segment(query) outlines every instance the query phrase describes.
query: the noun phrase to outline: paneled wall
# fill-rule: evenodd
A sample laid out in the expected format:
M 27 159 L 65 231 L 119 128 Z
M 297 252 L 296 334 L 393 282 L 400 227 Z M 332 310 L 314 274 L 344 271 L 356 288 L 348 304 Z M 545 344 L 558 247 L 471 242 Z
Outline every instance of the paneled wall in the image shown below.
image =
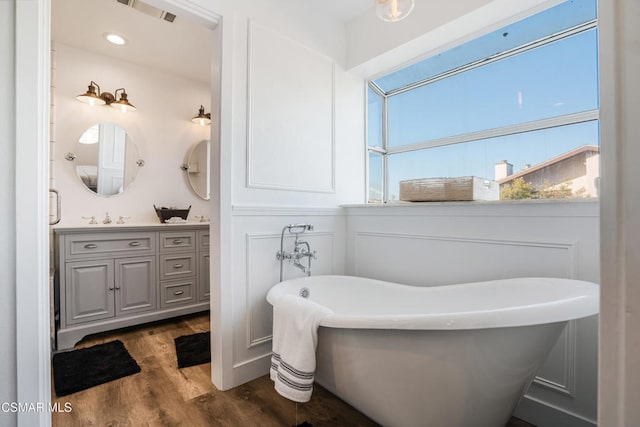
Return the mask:
M 309 223 L 314 225 L 314 230 L 306 232 L 300 237 L 311 245 L 311 250 L 316 251 L 317 258 L 312 260 L 312 275 L 333 274 L 343 274 L 345 269 L 344 217 L 339 208 L 286 208 L 246 207 L 233 209 L 234 226 L 233 241 L 233 275 L 234 279 L 233 296 L 234 325 L 233 340 L 234 364 L 234 375 L 236 381 L 243 382 L 268 372 L 271 353 L 272 308 L 266 300 L 267 291 L 279 281 L 280 263 L 276 258 L 276 254 L 280 247 L 282 229 L 286 224 Z M 283 264 L 283 280 L 305 276 L 302 272 L 285 260 Z M 285 232 L 283 243 L 285 252 L 293 252 L 294 235 Z
M 348 274 L 420 286 L 430 286 L 513 277 L 532 276 L 563 277 L 599 282 L 599 207 L 595 201 L 575 201 L 565 203 L 441 204 L 369 207 L 350 207 L 346 209 L 346 270 Z M 516 413 L 524 419 L 540 426 L 595 426 L 597 394 L 597 316 L 569 323 Z
M 316 229 L 304 236 L 318 256 L 312 263 L 313 274 L 342 274 L 345 268 L 344 219 L 340 204 L 364 201 L 365 159 L 364 136 L 365 80 L 344 70 L 344 25 L 319 7 L 317 13 L 310 13 L 309 4 L 292 1 L 283 10 L 281 2 L 258 0 L 233 1 L 233 28 L 223 24 L 223 30 L 232 33 L 232 55 L 223 49 L 223 68 L 232 60 L 231 83 L 222 86 L 233 88 L 233 111 L 226 129 L 223 115 L 222 132 L 228 131 L 229 138 L 221 137 L 221 180 L 230 179 L 231 193 L 225 194 L 226 188 L 221 189 L 221 243 L 220 298 L 233 301 L 232 305 L 213 309 L 214 328 L 219 328 L 220 357 L 232 359 L 233 368 L 222 373 L 222 380 L 213 379 L 220 388 L 230 388 L 267 373 L 270 362 L 272 311 L 265 298 L 268 289 L 279 281 L 279 262 L 276 258 L 282 228 L 289 223 L 312 223 Z M 302 272 L 286 262 L 283 278 L 302 276 Z M 286 236 L 285 250 L 292 251 L 293 236 Z M 232 167 L 226 169 L 227 159 Z
M 315 33 L 307 34 L 308 40 L 295 38 L 293 29 L 272 26 L 266 18 L 252 15 L 242 19 L 235 19 L 242 51 L 236 58 L 237 78 L 247 83 L 240 86 L 234 113 L 238 121 L 235 129 L 233 152 L 233 204 L 241 206 L 331 206 L 363 200 L 364 182 L 364 80 L 344 70 L 339 59 L 312 48 Z M 303 13 L 300 17 L 301 24 L 310 18 Z

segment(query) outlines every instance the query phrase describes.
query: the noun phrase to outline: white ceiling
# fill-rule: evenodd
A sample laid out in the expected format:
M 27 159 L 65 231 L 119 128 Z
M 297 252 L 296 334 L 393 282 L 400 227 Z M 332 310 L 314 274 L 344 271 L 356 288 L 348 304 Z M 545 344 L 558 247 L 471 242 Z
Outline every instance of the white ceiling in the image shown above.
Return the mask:
M 163 70 L 202 82 L 209 82 L 210 76 L 212 31 L 183 17 L 178 15 L 173 23 L 148 15 L 136 9 L 119 3 L 115 0 L 53 0 L 52 5 L 52 41 L 62 43 L 104 55 Z M 311 11 L 323 10 L 331 16 L 346 23 L 372 7 L 374 0 L 289 0 L 305 2 Z M 128 44 L 124 46 L 116 46 L 107 42 L 102 35 L 107 32 L 115 32 L 128 38 Z M 156 0 L 147 0 L 153 4 L 162 4 Z
M 324 9 L 325 7 L 330 15 L 346 23 L 352 20 L 374 6 L 374 0 L 304 0 L 310 3 L 320 3 Z
M 185 18 L 177 16 L 173 23 L 151 16 L 113 0 L 53 0 L 51 23 L 53 41 L 131 62 L 160 69 L 202 82 L 209 82 L 211 77 L 211 57 L 212 31 Z M 116 46 L 106 41 L 102 35 L 107 32 L 116 32 L 129 40 L 125 46 Z

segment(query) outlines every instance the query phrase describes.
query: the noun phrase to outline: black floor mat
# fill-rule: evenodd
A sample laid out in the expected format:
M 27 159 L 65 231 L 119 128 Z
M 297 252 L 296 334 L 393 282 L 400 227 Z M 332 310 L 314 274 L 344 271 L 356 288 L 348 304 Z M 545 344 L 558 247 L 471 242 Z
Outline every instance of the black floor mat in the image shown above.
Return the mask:
M 179 368 L 187 367 L 210 362 L 211 358 L 210 332 L 203 332 L 179 337 L 175 339 L 176 354 Z
M 140 372 L 140 368 L 136 362 L 130 355 L 121 341 L 117 340 L 91 347 L 55 354 L 53 358 L 54 388 L 58 397 L 63 396 L 130 375 Z

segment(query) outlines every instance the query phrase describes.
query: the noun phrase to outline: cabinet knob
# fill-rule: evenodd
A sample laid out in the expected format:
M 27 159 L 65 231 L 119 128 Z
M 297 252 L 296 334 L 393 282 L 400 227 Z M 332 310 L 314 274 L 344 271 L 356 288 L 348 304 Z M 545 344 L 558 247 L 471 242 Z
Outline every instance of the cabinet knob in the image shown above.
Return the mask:
M 183 242 L 183 240 L 181 239 L 174 239 L 173 242 L 175 244 L 182 244 Z
M 173 294 L 177 296 L 177 295 L 181 295 L 185 292 L 181 290 L 177 290 L 179 291 L 174 291 Z
M 179 264 L 175 264 L 174 263 L 173 268 L 177 269 L 185 267 L 184 266 L 183 264 L 177 263 Z
M 133 241 L 129 243 L 129 246 L 136 247 L 141 245 L 141 243 L 137 241 Z
M 119 286 L 115 286 L 116 291 L 117 290 L 120 290 L 122 288 Z
M 108 290 L 113 291 L 114 289 L 114 287 L 108 287 Z
M 94 249 L 98 247 L 97 244 L 89 243 L 91 244 L 88 244 L 84 245 L 84 248 L 89 249 Z

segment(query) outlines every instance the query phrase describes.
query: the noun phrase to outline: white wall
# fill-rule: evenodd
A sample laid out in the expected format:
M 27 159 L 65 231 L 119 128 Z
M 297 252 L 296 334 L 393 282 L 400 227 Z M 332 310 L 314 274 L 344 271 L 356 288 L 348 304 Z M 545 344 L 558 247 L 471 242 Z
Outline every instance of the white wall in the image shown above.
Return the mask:
M 13 2 L 0 2 L 0 70 L 0 92 L 4 94 L 0 99 L 0 120 L 3 124 L 0 128 L 0 146 L 3 154 L 0 158 L 0 193 L 5 202 L 0 205 L 0 271 L 0 299 L 2 306 L 0 313 L 0 337 L 4 350 L 0 352 L 0 389 L 0 402 L 11 402 L 16 400 L 17 393 L 16 362 L 16 324 L 15 301 L 16 297 L 15 208 L 13 201 L 16 197 L 15 180 L 15 129 L 14 122 L 15 90 L 14 60 L 15 42 L 15 6 Z M 0 425 L 15 425 L 17 415 L 1 413 Z
M 209 217 L 209 205 L 191 190 L 186 173 L 180 169 L 192 147 L 203 139 L 209 139 L 210 127 L 197 125 L 191 122 L 201 104 L 210 112 L 211 95 L 210 83 L 194 81 L 175 75 L 57 43 L 56 49 L 55 96 L 55 133 L 53 147 L 55 184 L 62 197 L 62 225 L 88 223 L 81 216 L 95 216 L 100 222 L 108 211 L 114 223 L 120 216 L 130 216 L 129 222 L 158 222 L 153 205 L 183 208 L 191 205 L 190 218 L 200 214 Z M 137 146 L 140 159 L 145 160 L 145 165 L 137 169 L 136 180 L 121 194 L 109 197 L 100 196 L 88 190 L 75 174 L 75 163 L 64 160 L 64 153 L 75 152 L 78 138 L 88 127 L 99 122 L 112 122 L 124 128 Z M 84 92 L 91 80 L 98 83 L 103 91 L 113 92 L 118 88 L 125 87 L 131 103 L 137 107 L 136 111 L 124 114 L 115 109 L 104 106 L 91 107 L 74 99 L 77 95 Z
M 640 14 L 640 3 L 635 0 L 601 0 L 598 5 L 599 21 L 599 55 L 601 135 L 601 184 L 602 236 L 601 257 L 602 267 L 600 373 L 599 425 L 622 427 L 640 425 L 640 345 L 639 339 L 640 321 L 640 287 L 638 281 L 640 274 L 640 196 L 638 190 L 640 183 L 637 160 L 640 156 L 638 137 L 640 133 L 640 82 L 636 76 L 640 65 L 640 29 L 637 19 Z
M 234 229 L 233 234 L 233 300 L 234 322 L 233 343 L 234 381 L 239 384 L 267 373 L 269 369 L 271 356 L 272 308 L 266 301 L 266 294 L 273 285 L 279 282 L 279 261 L 275 258 L 280 246 L 281 231 L 284 225 L 292 223 L 311 223 L 315 227 L 313 231 L 305 233 L 303 239 L 309 242 L 312 250 L 317 251 L 317 259 L 312 260 L 312 274 L 342 274 L 344 270 L 345 251 L 344 246 L 344 218 L 339 209 L 300 208 L 272 209 L 261 207 L 254 208 L 235 208 L 233 214 Z M 283 280 L 304 276 L 302 272 L 285 261 L 283 272 Z M 284 250 L 290 252 L 293 248 L 293 236 L 285 233 Z
M 283 226 L 290 223 L 311 222 L 316 230 L 308 236 L 312 249 L 318 251 L 318 259 L 313 261 L 314 274 L 344 272 L 343 218 L 337 206 L 342 203 L 364 201 L 364 80 L 344 70 L 345 44 L 343 24 L 328 15 L 320 7 L 293 1 L 244 0 L 223 2 L 210 6 L 223 15 L 222 81 L 220 208 L 220 271 L 216 298 L 234 302 L 214 311 L 214 341 L 220 344 L 220 354 L 214 349 L 214 358 L 232 366 L 213 381 L 220 388 L 227 389 L 267 373 L 270 354 L 271 309 L 264 297 L 268 289 L 279 280 L 276 255 Z M 301 273 L 286 265 L 286 276 Z
M 364 176 L 364 80 L 345 72 L 337 59 L 312 48 L 314 38 L 322 39 L 328 29 L 318 34 L 307 34 L 307 40 L 294 37 L 295 30 L 286 31 L 290 26 L 271 27 L 269 17 L 251 14 L 241 18 L 237 15 L 234 21 L 237 38 L 236 76 L 242 83 L 238 85 L 234 116 L 238 122 L 234 128 L 233 163 L 233 205 L 274 205 L 335 206 L 339 204 L 363 200 Z M 295 22 L 304 25 L 309 18 L 307 14 L 301 14 Z
M 353 207 L 346 209 L 346 236 L 347 272 L 354 275 L 419 286 L 441 285 L 523 276 L 563 277 L 599 282 L 599 204 L 595 201 L 576 201 L 572 202 L 530 203 L 436 204 L 407 206 Z M 570 426 L 596 426 L 597 392 L 597 316 L 570 323 L 519 408 L 515 415 L 541 427 Z

